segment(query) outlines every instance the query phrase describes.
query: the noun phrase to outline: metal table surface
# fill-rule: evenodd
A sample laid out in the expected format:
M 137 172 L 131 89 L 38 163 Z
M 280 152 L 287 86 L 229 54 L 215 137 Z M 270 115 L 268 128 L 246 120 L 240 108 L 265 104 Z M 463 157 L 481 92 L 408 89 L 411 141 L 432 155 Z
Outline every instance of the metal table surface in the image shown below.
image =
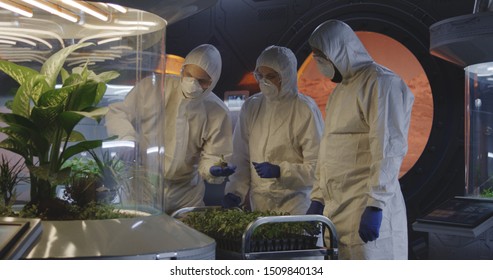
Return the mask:
M 48 221 L 42 221 L 43 232 L 38 242 L 25 258 L 29 259 L 155 259 L 215 259 L 215 240 L 191 228 L 179 221 L 165 214 L 158 215 L 135 218 L 96 220 Z

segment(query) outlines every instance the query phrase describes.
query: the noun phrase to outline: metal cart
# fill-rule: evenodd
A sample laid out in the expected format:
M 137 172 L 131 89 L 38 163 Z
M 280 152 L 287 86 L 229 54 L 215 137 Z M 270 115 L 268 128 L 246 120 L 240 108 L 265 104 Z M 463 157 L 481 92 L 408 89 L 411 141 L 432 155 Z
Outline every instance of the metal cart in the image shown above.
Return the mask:
M 338 238 L 334 224 L 326 217 L 321 215 L 291 215 L 289 216 L 267 216 L 258 218 L 247 226 L 242 236 L 241 252 L 224 250 L 220 248 L 216 248 L 216 259 L 298 259 L 318 257 L 328 260 L 338 260 Z M 290 223 L 293 222 L 313 222 L 322 224 L 321 235 L 324 245 L 313 249 L 291 250 L 287 250 L 252 252 L 251 249 L 252 237 L 255 229 L 262 225 L 270 223 Z M 178 219 L 188 212 L 199 211 L 204 211 L 208 209 L 222 209 L 213 205 L 208 207 L 190 207 L 179 209 L 170 216 Z M 325 244 L 325 234 L 329 234 L 330 244 Z

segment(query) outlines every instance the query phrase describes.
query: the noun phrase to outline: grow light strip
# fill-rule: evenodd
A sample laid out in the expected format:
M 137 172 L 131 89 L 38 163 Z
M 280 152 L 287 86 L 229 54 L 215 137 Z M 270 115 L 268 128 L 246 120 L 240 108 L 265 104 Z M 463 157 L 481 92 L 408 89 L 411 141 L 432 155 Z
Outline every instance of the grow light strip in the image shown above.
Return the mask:
M 36 46 L 37 44 L 34 42 L 30 40 L 24 39 L 14 36 L 12 36 L 0 35 L 0 39 L 16 41 L 25 43 L 32 46 Z
M 47 2 L 35 0 L 22 0 L 22 1 L 32 5 L 48 12 L 75 23 L 76 22 L 78 22 L 80 18 L 76 15 L 69 11 L 64 9 L 57 5 Z
M 0 7 L 21 15 L 27 17 L 31 18 L 33 16 L 33 12 L 32 9 L 27 7 L 8 0 L 0 0 Z
M 105 14 L 100 10 L 94 6 L 84 2 L 75 1 L 71 0 L 62 0 L 62 2 L 66 4 L 79 9 L 103 21 L 108 21 L 109 18 L 107 14 Z
M 36 29 L 23 28 L 17 27 L 0 27 L 0 33 L 7 34 L 7 33 L 12 35 L 13 36 L 23 36 L 23 34 L 32 34 L 37 35 L 41 34 L 50 36 L 58 40 L 63 49 L 63 47 L 65 47 L 64 41 L 63 40 L 59 35 L 54 32 Z M 35 40 L 42 42 L 44 44 L 46 44 L 47 42 L 39 38 Z M 49 42 L 47 46 L 51 49 L 51 43 L 50 45 Z M 38 37 L 33 37 L 36 38 Z
M 151 26 L 149 27 L 157 26 L 158 24 L 157 22 L 147 21 L 139 21 L 123 20 L 115 19 L 114 22 L 116 24 L 125 25 L 129 25 L 136 26 L 134 25 L 141 26 Z
M 100 45 L 116 41 L 122 40 L 122 37 L 112 37 L 114 38 L 110 38 L 98 41 L 97 44 Z
M 16 42 L 14 41 L 8 40 L 4 40 L 0 39 L 0 44 L 16 45 Z
M 32 40 L 40 42 L 46 45 L 48 48 L 53 49 L 53 46 L 48 42 L 38 37 L 20 33 L 20 32 L 6 32 L 1 29 L 0 30 L 0 35 L 5 35 L 10 36 L 27 38 Z M 20 31 L 20 29 L 18 30 Z
M 122 13 L 127 13 L 128 9 L 120 5 L 109 3 L 107 5 L 112 8 Z
M 145 31 L 149 30 L 149 27 L 145 26 L 141 26 L 135 25 L 137 26 L 131 26 L 127 25 L 125 26 L 105 25 L 94 25 L 85 23 L 83 26 L 84 28 L 100 30 L 112 30 L 131 31 L 138 31 L 140 30 Z
M 109 32 L 107 33 L 103 33 L 85 37 L 80 39 L 78 42 L 79 43 L 85 42 L 89 40 L 103 38 L 115 37 L 122 36 L 122 37 L 126 35 L 131 34 L 130 32 Z

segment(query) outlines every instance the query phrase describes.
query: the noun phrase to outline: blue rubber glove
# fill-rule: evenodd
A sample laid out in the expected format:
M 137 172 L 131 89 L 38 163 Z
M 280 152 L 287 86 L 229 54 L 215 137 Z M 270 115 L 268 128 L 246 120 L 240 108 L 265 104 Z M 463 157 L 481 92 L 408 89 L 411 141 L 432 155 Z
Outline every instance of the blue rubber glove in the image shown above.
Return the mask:
M 222 203 L 222 208 L 228 209 L 231 208 L 239 207 L 240 201 L 241 203 L 241 198 L 231 193 L 227 193 L 223 198 Z
M 261 178 L 279 178 L 280 176 L 280 167 L 277 165 L 272 164 L 268 162 L 259 163 L 253 162 L 252 163 L 257 173 Z
M 362 240 L 366 243 L 369 241 L 374 241 L 379 237 L 379 233 L 382 220 L 382 209 L 375 207 L 366 207 L 361 217 L 359 229 L 359 234 Z
M 235 172 L 236 168 L 236 166 L 232 165 L 228 165 L 227 167 L 215 166 L 211 166 L 210 170 L 210 174 L 216 177 L 226 177 L 233 174 Z
M 312 214 L 323 215 L 324 206 L 325 205 L 318 201 L 312 201 L 306 213 L 308 215 Z

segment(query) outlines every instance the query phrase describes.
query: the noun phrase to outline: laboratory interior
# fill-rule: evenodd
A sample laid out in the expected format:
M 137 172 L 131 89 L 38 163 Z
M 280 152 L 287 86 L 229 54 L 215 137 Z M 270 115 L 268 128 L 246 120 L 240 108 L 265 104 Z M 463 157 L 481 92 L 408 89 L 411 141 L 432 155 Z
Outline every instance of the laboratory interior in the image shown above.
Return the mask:
M 403 241 L 394 250 L 408 260 L 493 259 L 493 0 L 117 0 L 103 1 L 45 0 L 0 0 L 0 259 L 98 259 L 163 260 L 298 259 L 395 258 L 389 253 L 367 252 L 366 245 L 390 239 Z M 337 103 L 345 89 L 365 90 L 366 86 L 348 84 L 360 78 L 344 79 L 347 70 L 338 56 L 348 57 L 350 62 L 370 56 L 379 70 L 401 79 L 412 100 L 402 141 L 390 148 L 404 155 L 397 160 L 384 158 L 363 167 L 345 166 L 355 152 L 346 137 L 357 135 L 331 135 L 334 127 L 347 127 L 344 118 L 354 108 Z M 374 135 L 356 147 L 366 154 L 354 162 L 370 158 L 382 131 L 392 134 L 393 121 L 406 119 L 404 108 L 376 104 L 389 117 Z M 354 101 L 357 117 L 372 134 L 372 107 L 365 97 Z M 277 77 L 280 84 L 271 94 L 282 94 L 289 80 L 297 92 L 290 98 L 301 104 L 278 105 L 289 98 L 273 100 L 267 92 Z M 398 209 L 389 200 L 401 197 L 403 231 L 392 231 Z M 313 38 L 335 23 L 350 35 L 334 32 Z M 386 176 L 394 178 L 393 188 L 371 183 Z M 290 212 L 286 206 L 301 194 L 304 200 Z M 321 60 L 331 65 L 336 74 L 326 75 Z M 363 185 L 362 194 L 353 193 L 352 183 Z M 337 158 L 341 165 L 331 170 L 329 159 Z M 330 48 L 333 37 L 342 42 L 336 49 Z M 353 215 L 358 219 L 351 225 L 343 222 Z M 297 164 L 286 163 L 275 158 L 289 158 Z M 385 87 L 375 79 L 370 87 Z M 356 245 L 362 252 L 350 253 Z M 336 206 L 336 198 L 347 201 Z M 310 113 L 312 123 L 303 120 Z M 371 235 L 377 221 L 376 236 Z M 369 55 L 356 52 L 365 49 Z

